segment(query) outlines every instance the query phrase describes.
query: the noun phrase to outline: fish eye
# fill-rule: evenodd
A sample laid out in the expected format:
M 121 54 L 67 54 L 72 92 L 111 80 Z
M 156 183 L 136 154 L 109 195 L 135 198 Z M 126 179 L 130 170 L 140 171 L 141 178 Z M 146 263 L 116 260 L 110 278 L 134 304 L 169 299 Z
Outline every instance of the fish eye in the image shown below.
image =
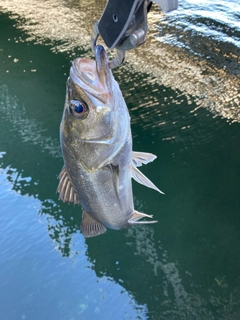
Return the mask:
M 70 110 L 72 115 L 77 118 L 82 118 L 86 117 L 86 116 L 88 112 L 88 108 L 86 104 L 77 100 L 71 100 L 70 103 Z

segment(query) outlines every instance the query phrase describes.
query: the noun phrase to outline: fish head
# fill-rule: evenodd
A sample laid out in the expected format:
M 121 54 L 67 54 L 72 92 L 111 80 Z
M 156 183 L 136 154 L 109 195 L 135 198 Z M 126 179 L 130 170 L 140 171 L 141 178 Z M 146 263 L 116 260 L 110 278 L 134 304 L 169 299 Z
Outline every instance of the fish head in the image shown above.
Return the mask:
M 72 66 L 70 70 L 70 75 L 67 82 L 66 97 L 62 123 L 64 123 L 64 128 L 65 134 L 73 136 L 77 139 L 85 140 L 98 139 L 108 134 L 117 121 L 117 117 L 114 98 L 114 87 L 116 86 L 116 82 L 113 77 L 112 72 L 109 66 L 109 62 L 107 54 L 105 50 L 102 46 L 98 45 L 96 48 L 95 60 L 84 58 L 77 58 L 72 62 Z

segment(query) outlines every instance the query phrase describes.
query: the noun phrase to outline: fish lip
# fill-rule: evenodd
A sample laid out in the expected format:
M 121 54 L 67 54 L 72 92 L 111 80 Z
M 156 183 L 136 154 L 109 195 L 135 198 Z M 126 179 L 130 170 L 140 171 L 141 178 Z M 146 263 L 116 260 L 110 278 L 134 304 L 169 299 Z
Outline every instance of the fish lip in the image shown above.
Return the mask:
M 97 45 L 95 49 L 95 52 L 96 68 L 99 79 L 102 84 L 105 84 L 110 77 L 109 76 L 111 72 L 109 59 L 106 51 L 102 45 Z
M 108 60 L 107 54 L 103 46 L 99 44 L 99 45 L 96 46 L 95 51 L 95 55 L 97 70 L 98 73 L 101 73 L 101 71 L 105 66 L 107 64 Z

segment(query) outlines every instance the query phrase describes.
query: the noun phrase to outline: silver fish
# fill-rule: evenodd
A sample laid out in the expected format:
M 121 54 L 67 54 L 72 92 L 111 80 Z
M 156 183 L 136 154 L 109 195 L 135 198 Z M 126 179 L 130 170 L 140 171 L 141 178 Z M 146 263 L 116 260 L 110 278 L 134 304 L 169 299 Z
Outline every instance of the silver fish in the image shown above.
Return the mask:
M 60 199 L 67 202 L 73 202 L 82 206 L 83 210 L 81 229 L 84 237 L 92 237 L 104 233 L 107 227 L 118 230 L 134 224 L 145 223 L 154 223 L 158 221 L 137 221 L 145 217 L 152 218 L 152 216 L 134 210 L 131 179 L 134 178 L 137 182 L 161 192 L 152 182 L 139 171 L 137 167 L 152 161 L 157 157 L 151 153 L 132 152 L 132 140 L 129 113 L 118 84 L 112 75 L 107 54 L 103 46 L 99 45 L 96 48 L 96 61 L 83 58 L 76 58 L 73 62 L 67 83 L 65 104 L 60 129 L 60 138 L 62 153 L 64 160 L 64 166 L 59 176 L 60 181 L 57 190 Z

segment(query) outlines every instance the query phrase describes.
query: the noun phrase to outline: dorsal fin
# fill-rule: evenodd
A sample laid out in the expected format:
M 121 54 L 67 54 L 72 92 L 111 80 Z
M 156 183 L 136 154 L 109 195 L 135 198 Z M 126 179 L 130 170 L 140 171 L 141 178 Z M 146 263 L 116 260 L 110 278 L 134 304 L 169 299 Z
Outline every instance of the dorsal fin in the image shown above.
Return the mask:
M 64 165 L 58 177 L 59 179 L 59 183 L 57 189 L 58 194 L 59 192 L 59 199 L 60 199 L 64 202 L 72 202 L 75 204 L 80 204 L 80 202 L 69 177 L 65 167 Z
M 87 238 L 97 236 L 106 232 L 106 230 L 107 230 L 105 226 L 91 217 L 86 211 L 83 211 L 82 217 L 81 228 L 82 233 L 86 239 Z
M 132 162 L 135 167 L 143 166 L 142 165 L 142 164 L 146 164 L 153 161 L 157 158 L 157 156 L 151 153 L 139 152 L 133 151 L 132 154 Z
M 139 183 L 155 190 L 163 194 L 165 194 L 155 186 L 146 176 L 133 165 L 132 166 L 132 175 L 133 179 L 137 181 Z

